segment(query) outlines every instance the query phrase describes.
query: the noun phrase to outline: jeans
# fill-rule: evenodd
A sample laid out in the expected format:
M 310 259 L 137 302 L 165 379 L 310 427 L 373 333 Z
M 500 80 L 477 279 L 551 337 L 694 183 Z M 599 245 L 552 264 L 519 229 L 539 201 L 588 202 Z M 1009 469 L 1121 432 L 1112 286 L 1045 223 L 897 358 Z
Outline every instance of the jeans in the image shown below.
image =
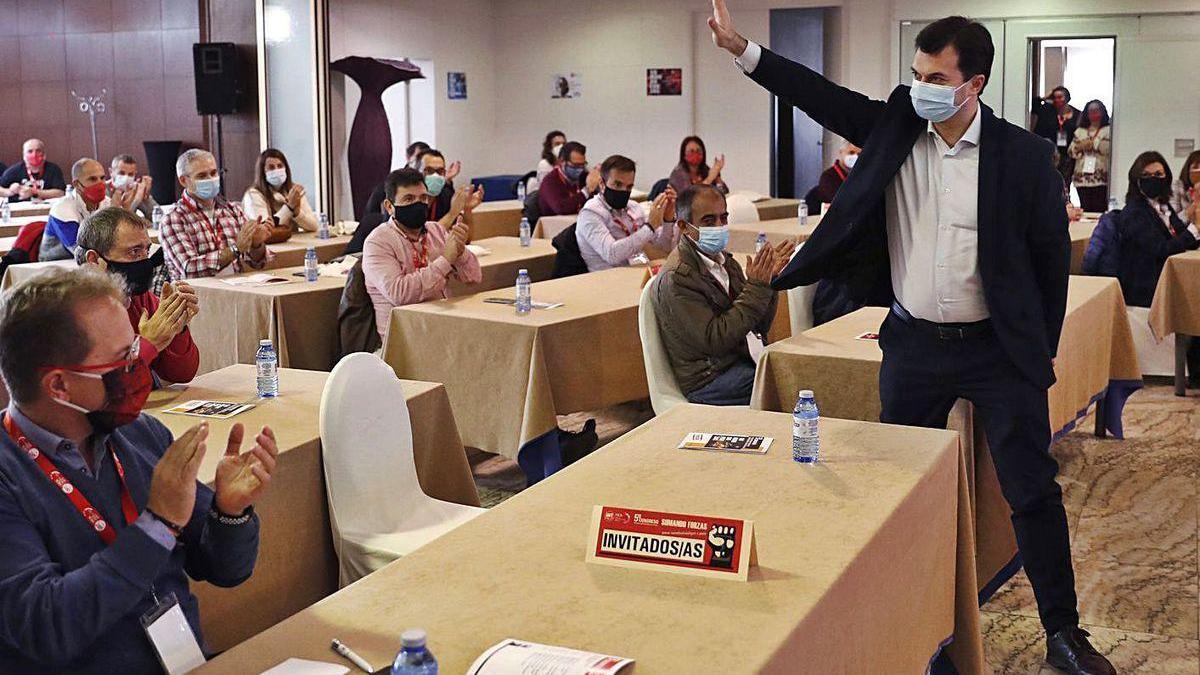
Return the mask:
M 687 400 L 692 403 L 722 406 L 742 406 L 749 405 L 755 377 L 755 364 L 750 361 L 739 361 L 718 376 L 708 384 L 686 395 Z

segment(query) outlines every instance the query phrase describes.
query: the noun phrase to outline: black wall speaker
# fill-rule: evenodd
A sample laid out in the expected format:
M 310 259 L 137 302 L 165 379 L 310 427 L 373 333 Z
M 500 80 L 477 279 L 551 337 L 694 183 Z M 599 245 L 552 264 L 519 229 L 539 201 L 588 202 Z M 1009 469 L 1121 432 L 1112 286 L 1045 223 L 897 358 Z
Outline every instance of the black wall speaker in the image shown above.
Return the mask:
M 223 43 L 197 43 L 193 45 L 193 57 L 197 112 L 201 115 L 225 115 L 234 114 L 241 110 L 244 93 L 242 67 L 235 43 L 221 42 Z

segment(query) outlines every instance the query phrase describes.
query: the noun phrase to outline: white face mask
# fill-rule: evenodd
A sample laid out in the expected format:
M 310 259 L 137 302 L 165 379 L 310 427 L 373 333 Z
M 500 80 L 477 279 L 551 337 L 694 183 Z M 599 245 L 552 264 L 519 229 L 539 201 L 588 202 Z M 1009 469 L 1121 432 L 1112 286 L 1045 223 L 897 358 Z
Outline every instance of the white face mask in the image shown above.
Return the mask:
M 954 101 L 958 90 L 965 86 L 970 80 L 956 87 L 926 83 L 914 80 L 912 84 L 910 95 L 916 113 L 922 118 L 935 123 L 942 122 L 948 119 L 958 112 L 967 100 L 955 105 Z
M 555 144 L 551 149 L 552 154 L 557 158 L 560 154 L 564 144 Z
M 115 174 L 112 179 L 112 184 L 115 189 L 125 189 L 131 187 L 136 181 L 136 177 L 131 175 L 123 174 Z
M 858 159 L 858 154 L 856 153 L 854 154 L 848 154 L 843 160 L 843 164 L 848 168 L 853 168 L 856 163 Z
M 265 176 L 267 183 L 274 187 L 278 187 L 284 184 L 287 179 L 287 171 L 284 167 L 278 169 L 270 170 L 265 172 Z

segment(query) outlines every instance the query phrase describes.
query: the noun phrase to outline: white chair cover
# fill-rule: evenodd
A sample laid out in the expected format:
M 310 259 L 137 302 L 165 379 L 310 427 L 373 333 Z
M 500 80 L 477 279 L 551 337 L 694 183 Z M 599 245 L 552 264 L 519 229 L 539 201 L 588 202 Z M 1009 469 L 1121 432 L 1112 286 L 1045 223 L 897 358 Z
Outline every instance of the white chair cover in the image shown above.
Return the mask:
M 740 194 L 731 194 L 727 196 L 727 207 L 730 223 L 746 223 L 759 222 L 760 219 L 758 210 L 754 203 L 747 196 Z
M 813 313 L 813 305 L 817 284 L 794 287 L 786 291 L 788 304 L 791 335 L 795 336 L 813 327 L 814 320 Z M 796 248 L 793 257 L 798 253 L 805 243 L 801 242 Z
M 653 409 L 656 415 L 661 415 L 676 404 L 686 402 L 686 398 L 676 382 L 660 334 L 653 302 L 652 291 L 656 278 L 652 278 L 644 287 L 640 296 L 638 313 L 639 329 L 650 397 Z
M 484 509 L 437 500 L 426 495 L 419 485 L 413 454 L 412 430 L 402 384 L 388 365 L 374 354 L 356 353 L 343 358 L 330 374 L 322 395 L 319 422 L 324 470 L 334 544 L 339 560 L 339 577 L 344 586 L 378 569 L 484 512 Z
M 1138 361 L 1143 375 L 1158 376 L 1174 376 L 1174 350 L 1175 340 L 1172 334 L 1160 342 L 1156 340 L 1149 326 L 1149 308 L 1141 307 L 1127 306 L 1127 316 L 1137 352 Z

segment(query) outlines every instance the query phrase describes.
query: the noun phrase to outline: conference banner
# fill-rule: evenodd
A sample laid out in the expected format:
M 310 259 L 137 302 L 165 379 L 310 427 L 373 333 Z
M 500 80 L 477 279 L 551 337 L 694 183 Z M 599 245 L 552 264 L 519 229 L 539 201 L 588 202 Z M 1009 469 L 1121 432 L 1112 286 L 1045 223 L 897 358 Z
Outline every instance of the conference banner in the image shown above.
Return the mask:
M 757 564 L 752 521 L 736 519 L 597 505 L 593 510 L 586 562 L 613 566 L 638 568 L 727 579 L 747 580 L 750 566 Z

